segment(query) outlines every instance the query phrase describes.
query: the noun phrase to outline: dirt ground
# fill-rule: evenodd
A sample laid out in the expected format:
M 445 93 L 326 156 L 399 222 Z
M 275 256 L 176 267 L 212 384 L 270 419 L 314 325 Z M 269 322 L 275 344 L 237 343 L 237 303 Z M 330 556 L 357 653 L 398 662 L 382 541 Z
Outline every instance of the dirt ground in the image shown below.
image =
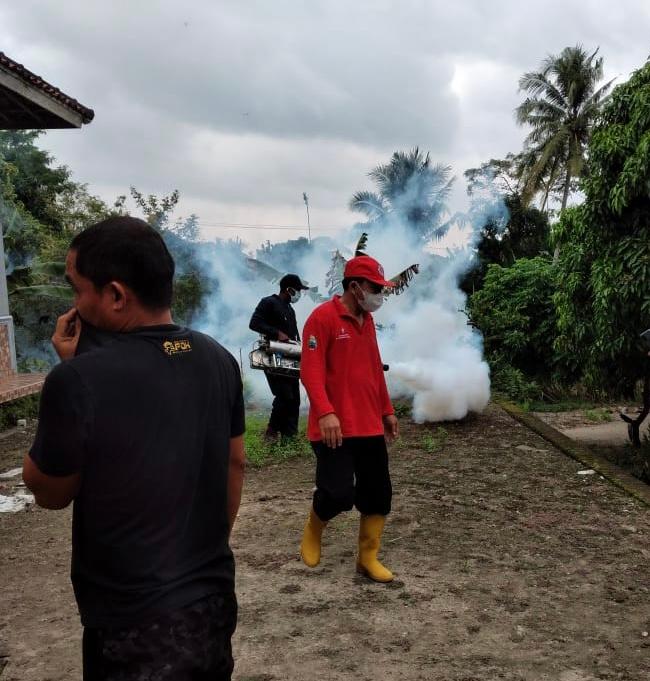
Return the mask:
M 446 432 L 403 422 L 403 441 L 392 450 L 394 501 L 381 556 L 397 575 L 393 585 L 376 585 L 354 574 L 357 517 L 354 511 L 333 521 L 326 530 L 323 562 L 312 571 L 298 560 L 298 544 L 312 489 L 313 462 L 306 458 L 249 472 L 233 544 L 238 566 L 239 625 L 235 640 L 236 668 L 234 678 L 240 681 L 313 680 L 576 681 L 609 680 L 648 681 L 650 672 L 650 510 L 595 475 L 579 475 L 580 466 L 492 405 L 483 415 L 444 426 Z M 80 678 L 80 629 L 68 578 L 70 513 L 35 510 L 0 515 L 0 573 L 2 581 L 0 631 L 8 661 L 1 681 L 60 681 Z M 18 433 L 15 448 L 12 438 L 1 440 L 3 471 L 19 463 L 23 444 Z

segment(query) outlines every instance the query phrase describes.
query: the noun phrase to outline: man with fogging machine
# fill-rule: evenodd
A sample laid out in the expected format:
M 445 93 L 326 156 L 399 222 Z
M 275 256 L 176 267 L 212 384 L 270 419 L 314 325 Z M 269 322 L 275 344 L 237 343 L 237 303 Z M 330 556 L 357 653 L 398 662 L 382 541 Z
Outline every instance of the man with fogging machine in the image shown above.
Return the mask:
M 299 342 L 300 338 L 297 327 L 295 312 L 292 306 L 300 299 L 301 291 L 309 289 L 298 275 L 289 273 L 283 276 L 279 283 L 280 290 L 278 294 L 274 294 L 260 300 L 250 320 L 249 328 L 254 331 L 263 335 L 268 341 Z M 294 437 L 298 430 L 300 400 L 299 377 L 285 376 L 265 372 L 268 384 L 274 397 L 271 414 L 265 436 L 267 440 L 273 441 L 281 437 Z
M 58 320 L 52 343 L 63 361 L 49 373 L 42 392 L 37 435 L 23 466 L 23 479 L 41 507 L 61 510 L 74 500 L 72 536 L 72 582 L 83 626 L 83 677 L 85 681 L 131 681 L 150 679 L 230 681 L 233 667 L 231 640 L 237 621 L 233 557 L 228 541 L 240 503 L 244 469 L 244 408 L 241 376 L 236 360 L 212 338 L 173 323 L 170 311 L 174 263 L 160 235 L 144 221 L 128 217 L 112 217 L 89 228 L 74 237 L 66 261 L 66 278 L 73 289 L 75 307 Z
M 357 571 L 377 582 L 391 582 L 394 576 L 377 558 L 386 516 L 390 513 L 392 492 L 386 441 L 398 437 L 398 425 L 387 389 L 372 315 L 383 303 L 383 289 L 394 285 L 385 279 L 382 267 L 376 260 L 366 255 L 353 258 L 346 263 L 343 282 L 343 294 L 317 307 L 309 317 L 304 327 L 301 363 L 301 378 L 310 400 L 308 436 L 316 456 L 316 487 L 301 545 L 301 557 L 306 565 L 313 568 L 320 562 L 322 533 L 328 521 L 355 505 L 360 513 Z

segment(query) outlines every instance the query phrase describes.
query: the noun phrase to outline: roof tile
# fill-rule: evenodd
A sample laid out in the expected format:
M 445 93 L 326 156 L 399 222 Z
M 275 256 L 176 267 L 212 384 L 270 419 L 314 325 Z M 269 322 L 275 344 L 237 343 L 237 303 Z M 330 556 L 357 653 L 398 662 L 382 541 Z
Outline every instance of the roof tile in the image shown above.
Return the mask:
M 0 52 L 0 67 L 10 72 L 14 75 L 27 83 L 65 106 L 81 115 L 83 121 L 86 125 L 94 119 L 94 111 L 84 106 L 75 99 L 67 95 L 57 88 L 51 85 L 39 76 L 30 71 L 22 65 L 9 58 L 2 52 Z

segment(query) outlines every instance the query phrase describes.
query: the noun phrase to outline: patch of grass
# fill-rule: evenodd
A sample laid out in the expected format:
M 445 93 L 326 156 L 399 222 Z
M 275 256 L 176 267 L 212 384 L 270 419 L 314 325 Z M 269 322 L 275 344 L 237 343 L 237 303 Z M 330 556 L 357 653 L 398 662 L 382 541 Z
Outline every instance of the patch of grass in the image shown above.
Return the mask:
M 588 420 L 593 422 L 598 423 L 608 422 L 612 420 L 612 415 L 607 409 L 601 408 L 599 409 L 589 409 L 584 412 L 585 416 Z
M 247 413 L 246 420 L 246 432 L 244 437 L 247 459 L 250 465 L 258 467 L 273 463 L 284 461 L 301 456 L 308 456 L 312 454 L 312 449 L 306 435 L 306 419 L 302 416 L 299 423 L 299 432 L 295 438 L 281 440 L 270 444 L 265 441 L 264 436 L 268 422 L 268 414 L 252 413 Z
M 595 403 L 576 399 L 566 399 L 555 402 L 529 401 L 522 402 L 518 406 L 525 411 L 548 413 L 556 413 L 569 411 L 594 409 L 597 405 Z
M 601 403 L 575 398 L 576 399 L 568 398 L 552 402 L 534 401 L 524 402 L 519 404 L 521 409 L 528 412 L 553 413 L 559 413 L 573 411 L 583 411 L 584 415 L 586 419 L 595 423 L 600 423 L 612 421 L 612 416 L 608 408 Z
M 393 402 L 393 406 L 395 411 L 395 414 L 398 419 L 401 418 L 410 417 L 412 412 L 412 404 L 411 400 L 399 399 Z
M 421 436 L 419 446 L 426 452 L 432 454 L 442 449 L 448 438 L 448 431 L 442 427 L 438 427 L 434 433 L 429 431 L 425 433 Z

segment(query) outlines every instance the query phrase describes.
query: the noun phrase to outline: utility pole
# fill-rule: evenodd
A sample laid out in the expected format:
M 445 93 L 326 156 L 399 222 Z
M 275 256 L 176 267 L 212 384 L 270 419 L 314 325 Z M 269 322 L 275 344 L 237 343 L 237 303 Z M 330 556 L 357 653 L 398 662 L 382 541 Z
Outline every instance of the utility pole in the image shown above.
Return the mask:
M 306 206 L 307 217 L 308 227 L 308 235 L 309 243 L 311 243 L 311 229 L 310 224 L 309 203 L 308 197 L 306 193 L 307 192 L 303 192 L 303 199 Z

